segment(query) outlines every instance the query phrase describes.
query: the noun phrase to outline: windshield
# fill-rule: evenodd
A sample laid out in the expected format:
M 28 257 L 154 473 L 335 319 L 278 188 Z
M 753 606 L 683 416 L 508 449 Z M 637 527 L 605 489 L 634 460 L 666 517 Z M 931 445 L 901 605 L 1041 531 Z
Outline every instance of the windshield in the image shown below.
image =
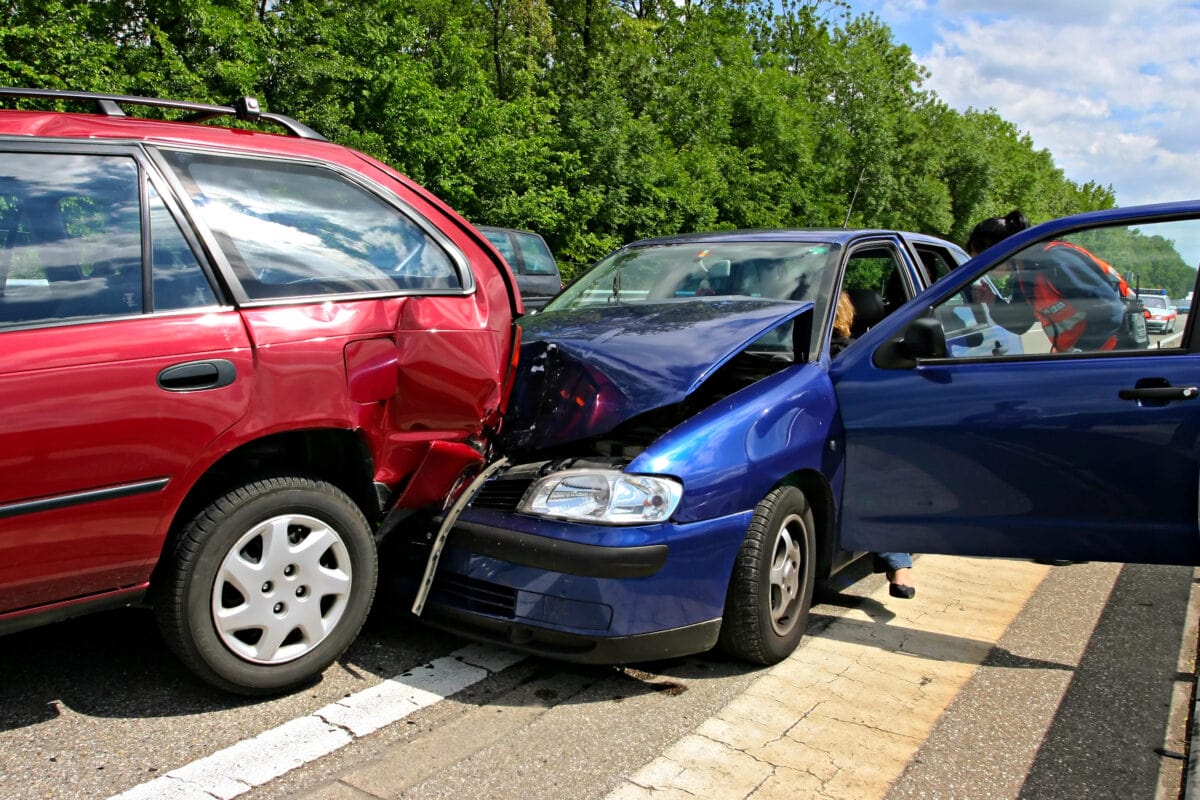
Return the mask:
M 817 319 L 822 317 L 822 295 L 827 296 L 832 282 L 828 273 L 832 261 L 830 245 L 810 242 L 687 242 L 625 248 L 614 253 L 594 266 L 547 306 L 546 311 L 643 302 L 654 302 L 689 297 L 738 295 L 800 301 L 811 300 L 817 303 Z
M 1140 298 L 1145 306 L 1163 309 L 1167 308 L 1167 304 L 1166 299 L 1160 296 L 1152 295 L 1139 295 Z

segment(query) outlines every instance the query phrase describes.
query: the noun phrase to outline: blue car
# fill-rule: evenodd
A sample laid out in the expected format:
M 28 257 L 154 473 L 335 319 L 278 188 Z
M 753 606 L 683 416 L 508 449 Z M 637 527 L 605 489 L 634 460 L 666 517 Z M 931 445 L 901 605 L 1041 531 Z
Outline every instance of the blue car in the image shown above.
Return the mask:
M 437 529 L 408 543 L 424 556 L 413 609 L 441 628 L 543 655 L 584 662 L 633 663 L 720 648 L 752 663 L 775 663 L 794 650 L 806 626 L 814 586 L 868 552 L 894 551 L 1200 564 L 1197 512 L 1200 358 L 1191 352 L 1190 324 L 1179 348 L 1147 350 L 1144 329 L 1112 350 L 1059 352 L 1053 337 L 1012 289 L 1049 241 L 1085 245 L 1111 263 L 1140 243 L 1200 241 L 1200 204 L 1103 212 L 1049 223 L 1003 242 L 969 263 L 959 247 L 931 237 L 891 231 L 811 230 L 712 233 L 638 241 L 607 256 L 524 326 L 520 368 L 496 459 L 445 512 Z M 836 300 L 844 293 L 857 309 L 848 347 L 832 357 Z

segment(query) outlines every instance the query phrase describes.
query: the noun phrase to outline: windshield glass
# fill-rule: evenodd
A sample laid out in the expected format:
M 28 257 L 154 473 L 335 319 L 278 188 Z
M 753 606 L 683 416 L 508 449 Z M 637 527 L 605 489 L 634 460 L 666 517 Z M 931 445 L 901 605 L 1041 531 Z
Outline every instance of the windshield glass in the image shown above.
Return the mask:
M 1146 307 L 1151 307 L 1163 309 L 1167 308 L 1167 304 L 1166 299 L 1160 296 L 1152 295 L 1138 295 Z
M 596 264 L 546 307 L 546 311 L 631 303 L 650 302 L 701 296 L 746 296 L 799 301 L 811 300 L 817 303 L 817 319 L 822 317 L 822 294 L 827 296 L 832 280 L 828 274 L 831 248 L 827 244 L 808 242 L 742 242 L 684 242 L 622 249 Z

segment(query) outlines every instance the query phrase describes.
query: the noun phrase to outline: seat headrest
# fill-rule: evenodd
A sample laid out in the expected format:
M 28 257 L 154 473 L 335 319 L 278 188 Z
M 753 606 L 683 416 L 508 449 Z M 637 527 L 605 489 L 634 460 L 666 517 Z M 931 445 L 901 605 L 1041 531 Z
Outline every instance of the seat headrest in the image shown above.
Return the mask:
M 847 289 L 847 293 L 855 310 L 855 317 L 852 330 L 859 331 L 865 331 L 886 317 L 886 311 L 881 294 L 873 289 Z

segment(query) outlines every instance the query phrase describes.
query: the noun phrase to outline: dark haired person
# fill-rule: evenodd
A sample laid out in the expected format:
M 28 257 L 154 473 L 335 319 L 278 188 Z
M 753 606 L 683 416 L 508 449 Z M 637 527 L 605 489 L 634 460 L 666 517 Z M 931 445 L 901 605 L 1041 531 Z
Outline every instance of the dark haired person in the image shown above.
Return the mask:
M 988 248 L 1010 236 L 1031 227 L 1031 223 L 1021 211 L 1015 209 L 1005 216 L 988 218 L 981 221 L 972 229 L 967 241 L 967 252 L 973 257 Z
M 1126 318 L 1126 305 L 1121 293 L 1120 274 L 1082 247 L 1064 241 L 1055 240 L 1028 247 L 996 269 L 1011 270 L 1012 299 L 1002 313 L 994 314 L 998 322 L 1016 333 L 1025 332 L 1036 321 L 1041 324 L 1054 352 L 1093 351 L 1113 350 L 1119 345 Z M 1012 235 L 1030 227 L 1029 220 L 1017 209 L 1005 216 L 985 219 L 976 225 L 968 238 L 967 249 L 972 256 Z M 1111 281 L 1111 275 L 1117 275 L 1118 282 Z

